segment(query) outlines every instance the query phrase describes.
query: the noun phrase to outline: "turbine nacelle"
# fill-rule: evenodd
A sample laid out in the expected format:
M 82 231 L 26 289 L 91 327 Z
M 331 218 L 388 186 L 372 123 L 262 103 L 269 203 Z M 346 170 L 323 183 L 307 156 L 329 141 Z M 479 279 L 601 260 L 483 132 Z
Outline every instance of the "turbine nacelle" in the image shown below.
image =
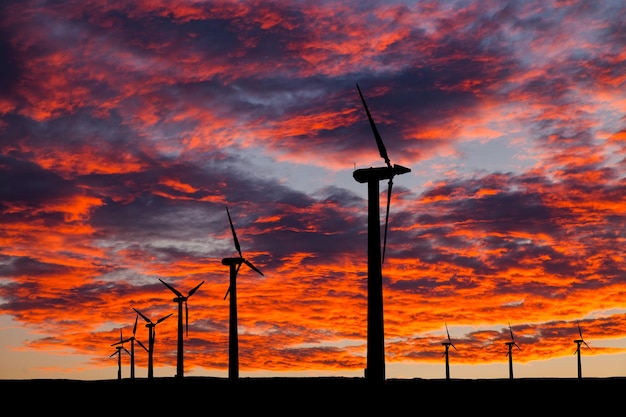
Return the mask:
M 353 172 L 353 177 L 357 182 L 362 183 L 366 183 L 372 181 L 378 181 L 386 179 L 392 179 L 395 175 L 400 175 L 411 172 L 411 169 L 394 163 L 393 167 L 383 167 L 371 168 L 359 169 Z
M 238 257 L 232 257 L 230 258 L 223 258 L 221 262 L 222 262 L 223 265 L 238 265 L 244 262 L 244 258 Z

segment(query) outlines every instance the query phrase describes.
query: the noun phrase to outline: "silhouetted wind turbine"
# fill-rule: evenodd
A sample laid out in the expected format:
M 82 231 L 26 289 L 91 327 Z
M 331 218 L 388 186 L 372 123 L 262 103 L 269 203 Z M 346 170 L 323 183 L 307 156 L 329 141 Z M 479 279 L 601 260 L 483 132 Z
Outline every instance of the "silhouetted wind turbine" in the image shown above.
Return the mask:
M 240 257 L 222 258 L 222 264 L 230 266 L 230 282 L 229 287 L 224 297 L 225 300 L 230 292 L 229 307 L 230 311 L 229 326 L 229 379 L 238 379 L 239 373 L 238 348 L 238 334 L 237 303 L 236 278 L 242 263 L 244 263 L 254 271 L 263 276 L 263 273 L 250 262 L 243 257 L 242 253 L 232 220 L 227 207 L 226 209 L 234 241 L 235 247 Z
M 131 349 L 130 353 L 131 361 L 130 369 L 131 375 L 131 379 L 135 379 L 135 359 L 134 361 L 135 355 L 134 342 L 136 341 L 142 348 L 148 352 L 148 350 L 140 341 L 135 338 L 137 326 L 138 316 L 137 314 L 133 329 L 132 336 L 124 340 L 112 345 L 113 346 L 118 344 L 122 344 L 131 341 Z
M 447 336 L 447 341 L 441 343 L 445 346 L 445 351 L 443 355 L 445 355 L 445 364 L 446 376 L 446 380 L 450 380 L 449 359 L 449 347 L 452 346 L 456 351 L 457 349 L 451 341 L 447 326 L 447 323 L 445 324 Z
M 120 341 L 113 344 L 110 346 L 120 345 L 116 347 L 116 352 L 115 352 L 109 356 L 111 357 L 115 355 L 118 355 L 118 380 L 122 380 L 121 361 L 121 356 L 122 350 L 131 355 L 130 353 L 123 345 L 124 342 L 122 334 L 122 330 L 120 327 Z
M 574 341 L 577 345 L 576 349 L 575 354 L 577 354 L 577 361 L 578 379 L 582 379 L 581 353 L 581 344 L 583 344 L 588 347 L 587 348 L 591 349 L 588 345 L 584 340 L 583 338 L 581 329 L 578 320 L 577 323 L 580 338 Z
M 155 326 L 160 323 L 174 314 L 171 313 L 158 319 L 156 323 L 152 322 L 149 318 L 133 307 L 133 310 L 137 312 L 147 323 L 144 327 L 148 328 L 149 337 L 148 360 L 148 378 L 151 379 L 153 378 L 153 362 L 154 346 L 156 333 Z
M 521 350 L 521 349 L 514 340 L 514 338 L 510 323 L 509 322 L 509 326 L 510 332 L 511 340 L 512 341 L 504 343 L 508 346 L 508 350 L 507 355 L 509 358 L 509 378 L 513 380 L 513 360 L 512 347 L 514 346 Z
M 386 150 L 360 89 L 357 83 L 358 91 L 369 120 L 380 154 L 387 166 L 375 168 L 360 169 L 353 172 L 354 179 L 360 183 L 368 183 L 368 319 L 367 360 L 366 377 L 369 381 L 380 382 L 385 380 L 384 328 L 383 311 L 382 278 L 382 266 L 386 246 L 388 223 L 393 177 L 410 172 L 410 169 L 396 164 L 392 166 Z M 379 193 L 379 181 L 388 179 L 387 204 L 383 248 L 381 257 Z
M 177 371 L 176 378 L 183 378 L 184 374 L 183 353 L 183 337 L 182 306 L 184 302 L 185 308 L 185 324 L 186 334 L 188 337 L 188 306 L 187 302 L 188 298 L 192 296 L 204 282 L 204 280 L 191 290 L 189 292 L 187 296 L 184 296 L 176 289 L 162 280 L 159 279 L 165 286 L 175 293 L 176 297 L 172 300 L 178 304 L 178 337 L 177 360 Z

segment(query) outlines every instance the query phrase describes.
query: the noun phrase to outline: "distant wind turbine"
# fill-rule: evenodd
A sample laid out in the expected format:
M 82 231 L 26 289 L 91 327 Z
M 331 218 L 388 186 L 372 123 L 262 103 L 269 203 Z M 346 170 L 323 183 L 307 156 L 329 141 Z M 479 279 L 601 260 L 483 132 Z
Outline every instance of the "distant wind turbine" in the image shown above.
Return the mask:
M 581 330 L 579 322 L 577 321 L 578 330 L 579 334 L 579 339 L 574 340 L 574 341 L 577 345 L 576 349 L 575 354 L 577 354 L 577 361 L 578 379 L 582 379 L 582 375 L 581 354 L 581 344 L 584 344 L 587 348 L 591 349 L 588 344 L 584 341 L 582 334 L 582 330 Z
M 456 351 L 457 349 L 451 341 L 447 326 L 447 323 L 445 323 L 446 330 L 447 336 L 447 341 L 442 342 L 442 345 L 445 346 L 445 351 L 443 355 L 445 355 L 445 364 L 446 376 L 446 380 L 450 380 L 449 358 L 449 347 L 452 346 Z
M 517 344 L 514 339 L 513 333 L 511 328 L 510 321 L 509 323 L 509 327 L 511 339 L 511 340 L 512 341 L 504 343 L 508 346 L 508 350 L 507 355 L 509 358 L 509 379 L 513 379 L 513 355 L 512 350 L 513 346 L 517 347 L 520 351 L 522 349 Z
M 172 300 L 178 304 L 178 337 L 177 360 L 177 371 L 176 378 L 184 378 L 183 349 L 183 325 L 182 318 L 183 314 L 182 306 L 185 305 L 185 324 L 186 334 L 188 337 L 188 306 L 187 302 L 188 298 L 192 296 L 204 282 L 204 280 L 191 290 L 189 292 L 187 296 L 184 296 L 176 289 L 162 280 L 159 279 L 163 284 L 173 292 L 177 296 Z
M 123 346 L 124 340 L 122 334 L 122 330 L 120 327 L 120 341 L 113 344 L 110 346 L 120 345 L 116 347 L 116 352 L 115 352 L 109 356 L 111 357 L 115 355 L 118 355 L 118 374 L 117 372 L 118 378 L 116 379 L 120 380 L 122 379 L 121 356 L 122 351 L 124 351 L 130 355 L 132 354 Z
M 131 363 L 130 367 L 131 379 L 135 379 L 135 353 L 134 344 L 135 340 L 146 352 L 149 352 L 147 348 L 135 337 L 137 328 L 138 315 L 137 314 L 135 322 L 133 327 L 132 336 L 122 341 L 116 343 L 111 346 L 114 346 L 118 344 L 122 344 L 130 341 L 131 345 L 130 358 L 131 356 Z
M 366 376 L 367 380 L 376 383 L 385 381 L 384 325 L 383 312 L 382 267 L 386 247 L 389 213 L 393 178 L 397 175 L 408 173 L 410 169 L 396 164 L 392 166 L 385 147 L 359 87 L 357 83 L 357 89 L 364 107 L 379 150 L 380 155 L 386 163 L 386 167 L 360 169 L 353 172 L 354 179 L 360 183 L 368 183 L 368 310 L 367 323 L 368 327 L 367 344 L 367 359 Z M 379 181 L 388 179 L 387 202 L 384 239 L 381 256 L 379 193 Z
M 230 293 L 229 306 L 230 311 L 229 324 L 229 379 L 238 379 L 239 375 L 238 346 L 238 336 L 237 301 L 236 280 L 238 272 L 243 262 L 253 270 L 262 276 L 265 275 L 251 263 L 243 257 L 241 249 L 230 214 L 227 206 L 226 208 L 228 217 L 234 241 L 235 248 L 240 256 L 222 259 L 222 264 L 230 266 L 230 285 L 224 297 L 224 300 Z
M 153 364 L 154 348 L 156 332 L 155 327 L 160 323 L 166 319 L 173 315 L 173 312 L 167 315 L 162 317 L 155 322 L 153 322 L 146 316 L 134 307 L 133 306 L 133 310 L 138 314 L 148 323 L 144 326 L 148 329 L 149 340 L 148 345 L 148 378 L 151 379 L 153 378 Z

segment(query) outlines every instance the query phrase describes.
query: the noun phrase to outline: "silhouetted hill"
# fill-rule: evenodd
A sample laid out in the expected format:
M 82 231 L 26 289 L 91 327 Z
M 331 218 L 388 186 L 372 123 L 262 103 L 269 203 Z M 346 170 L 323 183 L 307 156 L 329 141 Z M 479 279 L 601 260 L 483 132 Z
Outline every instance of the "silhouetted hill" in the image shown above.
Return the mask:
M 487 415 L 512 415 L 556 413 L 559 417 L 569 413 L 609 411 L 622 414 L 623 403 L 621 397 L 626 386 L 626 378 L 543 379 L 435 380 L 411 379 L 391 379 L 374 385 L 362 378 L 241 378 L 235 382 L 222 378 L 198 377 L 186 377 L 182 380 L 171 378 L 106 380 L 98 381 L 57 380 L 0 380 L 0 388 L 6 403 L 20 404 L 20 412 L 73 415 L 145 413 L 176 413 L 180 415 L 210 414 L 230 415 L 245 412 L 279 415 L 354 415 L 358 413 L 393 415 L 445 414 L 458 412 Z

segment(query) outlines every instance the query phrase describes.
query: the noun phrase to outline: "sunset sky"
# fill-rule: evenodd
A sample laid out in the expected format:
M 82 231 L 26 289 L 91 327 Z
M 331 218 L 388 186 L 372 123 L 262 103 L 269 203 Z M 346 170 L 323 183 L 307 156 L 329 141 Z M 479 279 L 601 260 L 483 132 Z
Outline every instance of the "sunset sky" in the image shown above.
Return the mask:
M 577 377 L 576 342 L 581 328 L 583 376 L 594 377 L 626 376 L 626 4 L 622 1 L 444 1 L 241 1 L 89 0 L 55 1 L 7 0 L 0 7 L 0 379 L 64 378 L 92 380 L 118 378 L 114 343 L 131 336 L 137 309 L 153 320 L 174 313 L 156 326 L 154 376 L 176 375 L 178 307 L 164 281 L 184 294 L 204 282 L 188 300 L 189 335 L 184 340 L 185 375 L 226 377 L 228 371 L 229 269 L 221 259 L 238 256 L 227 214 L 228 208 L 243 254 L 264 276 L 243 265 L 237 279 L 240 376 L 363 376 L 367 350 L 367 186 L 352 178 L 356 169 L 384 166 L 357 90 L 360 86 L 392 162 L 412 169 L 394 178 L 383 277 L 386 378 L 443 378 L 446 325 L 455 348 L 449 352 L 451 378 L 507 378 L 510 329 L 519 347 L 513 353 L 515 377 Z M 136 376 L 147 376 L 147 352 L 135 345 Z M 381 236 L 385 218 L 387 181 L 380 181 Z M 148 330 L 141 316 L 135 338 L 148 346 Z M 129 356 L 124 353 L 122 375 L 129 378 Z

